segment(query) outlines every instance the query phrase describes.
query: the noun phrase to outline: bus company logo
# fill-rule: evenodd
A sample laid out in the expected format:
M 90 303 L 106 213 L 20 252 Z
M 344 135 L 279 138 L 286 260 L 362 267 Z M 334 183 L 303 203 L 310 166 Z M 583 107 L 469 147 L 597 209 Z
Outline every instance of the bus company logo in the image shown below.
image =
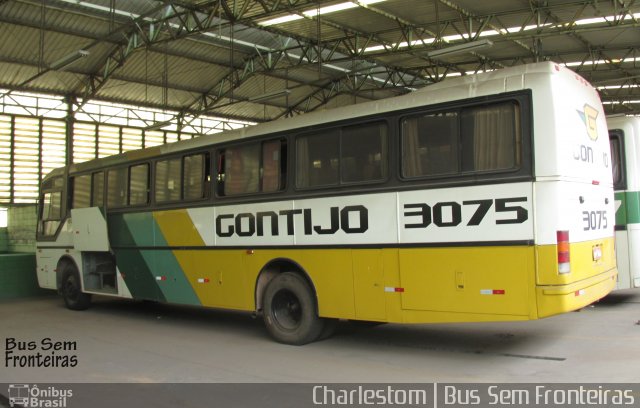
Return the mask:
M 17 406 L 27 408 L 63 408 L 67 407 L 68 399 L 74 395 L 72 389 L 61 389 L 54 386 L 50 386 L 43 388 L 39 388 L 37 384 L 32 385 L 26 384 L 10 384 L 8 390 L 10 407 Z
M 598 139 L 598 135 L 596 121 L 599 113 L 597 109 L 594 108 L 588 104 L 585 104 L 582 111 L 580 110 L 577 111 L 581 118 L 587 130 L 587 134 L 592 141 L 596 141 Z

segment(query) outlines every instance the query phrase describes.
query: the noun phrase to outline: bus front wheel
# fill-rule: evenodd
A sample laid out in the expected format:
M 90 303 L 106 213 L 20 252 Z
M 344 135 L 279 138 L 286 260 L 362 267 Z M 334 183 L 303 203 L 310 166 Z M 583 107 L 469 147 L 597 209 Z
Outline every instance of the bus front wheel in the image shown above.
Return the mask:
M 61 291 L 66 307 L 72 310 L 85 310 L 90 306 L 91 300 L 91 295 L 82 292 L 81 284 L 78 272 L 74 265 L 67 264 L 64 268 L 62 274 L 62 281 Z
M 286 272 L 276 276 L 266 287 L 264 295 L 264 305 L 263 309 L 265 325 L 270 334 L 279 342 L 294 345 L 303 345 L 319 339 L 323 333 L 325 326 L 325 320 L 318 317 L 317 309 L 314 295 L 310 286 L 304 278 L 297 274 L 290 272 Z

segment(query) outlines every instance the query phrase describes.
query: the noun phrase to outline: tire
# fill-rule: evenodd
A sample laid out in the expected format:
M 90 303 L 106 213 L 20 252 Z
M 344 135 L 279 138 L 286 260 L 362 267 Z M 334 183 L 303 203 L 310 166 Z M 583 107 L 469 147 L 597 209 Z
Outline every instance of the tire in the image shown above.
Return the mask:
M 323 318 L 322 319 L 324 322 L 324 326 L 322 331 L 318 339 L 319 340 L 323 340 L 333 336 L 336 331 L 338 327 L 338 325 L 339 319 L 335 319 Z
M 82 292 L 79 274 L 75 266 L 68 264 L 63 267 L 62 278 L 61 291 L 66 307 L 72 310 L 85 310 L 90 306 L 91 300 L 91 295 Z
M 286 272 L 276 276 L 267 286 L 264 293 L 264 305 L 263 309 L 266 328 L 274 339 L 279 342 L 292 345 L 303 345 L 319 339 L 325 327 L 325 320 L 318 317 L 317 308 L 314 294 L 310 286 L 304 278 L 297 274 L 290 272 Z

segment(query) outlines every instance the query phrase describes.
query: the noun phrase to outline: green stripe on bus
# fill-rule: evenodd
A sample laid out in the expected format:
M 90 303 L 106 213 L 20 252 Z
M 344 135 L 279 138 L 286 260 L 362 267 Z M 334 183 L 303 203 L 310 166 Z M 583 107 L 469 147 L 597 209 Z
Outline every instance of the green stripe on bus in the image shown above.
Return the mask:
M 165 297 L 159 288 L 155 278 L 149 269 L 148 265 L 140 251 L 136 249 L 115 249 L 116 263 L 133 298 L 150 300 L 165 301 Z M 110 240 L 112 247 L 135 246 L 136 244 L 131 228 L 135 226 L 139 227 L 138 223 L 129 224 L 125 219 L 125 215 L 117 214 L 108 217 L 108 224 Z
M 168 250 L 147 250 L 142 252 L 145 259 L 152 271 L 156 271 L 161 280 L 157 281 L 159 287 L 168 302 L 192 305 L 202 305 L 198 297 L 190 283 L 172 251 Z M 157 223 L 153 219 L 154 236 L 156 247 L 167 247 L 168 245 Z
M 616 225 L 620 226 L 624 225 L 640 223 L 640 191 L 627 191 L 625 192 L 615 192 L 615 199 L 617 208 L 615 220 L 616 220 Z
M 124 276 L 124 280 L 131 294 L 134 299 L 140 299 L 160 301 L 166 301 L 165 297 L 160 289 L 157 281 L 149 269 L 145 259 L 141 251 L 134 249 L 120 249 L 115 251 L 117 265 L 119 269 Z
M 132 259 L 137 256 L 141 267 L 135 272 L 140 274 L 144 273 L 142 266 L 148 275 L 143 279 L 147 282 L 154 281 L 151 285 L 156 287 L 162 299 L 168 302 L 192 305 L 200 305 L 201 303 L 179 264 L 174 254 L 168 250 L 159 250 L 149 249 L 137 250 L 138 256 L 130 252 L 134 249 L 127 251 L 126 259 Z M 124 214 L 120 218 L 125 235 L 119 231 L 118 244 L 123 246 L 127 245 L 140 248 L 167 247 L 167 243 L 151 212 Z M 142 288 L 138 288 L 136 283 L 136 289 L 139 293 Z M 145 293 L 145 298 L 153 293 Z

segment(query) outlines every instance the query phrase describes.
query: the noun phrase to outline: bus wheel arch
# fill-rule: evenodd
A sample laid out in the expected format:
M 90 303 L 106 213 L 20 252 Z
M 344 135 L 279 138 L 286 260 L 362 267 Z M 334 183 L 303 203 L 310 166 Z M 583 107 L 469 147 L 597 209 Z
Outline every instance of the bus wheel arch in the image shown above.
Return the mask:
M 304 270 L 295 261 L 279 259 L 271 262 L 263 268 L 256 282 L 256 308 L 262 311 L 265 326 L 273 338 L 282 343 L 294 345 L 303 345 L 327 337 L 332 334 L 335 324 L 334 319 L 319 318 L 316 290 L 311 280 Z
M 278 258 L 270 261 L 262 268 L 256 280 L 255 291 L 255 307 L 257 312 L 263 311 L 264 297 L 265 289 L 272 280 L 278 275 L 287 272 L 296 273 L 305 279 L 313 292 L 316 305 L 315 305 L 318 309 L 316 288 L 311 279 L 302 266 L 295 261 L 287 258 Z
M 59 260 L 56 273 L 58 285 L 58 290 L 61 294 L 68 309 L 75 310 L 85 310 L 90 306 L 91 300 L 91 295 L 86 293 L 82 292 L 82 287 L 81 280 L 78 268 L 74 260 L 69 257 L 64 257 Z

